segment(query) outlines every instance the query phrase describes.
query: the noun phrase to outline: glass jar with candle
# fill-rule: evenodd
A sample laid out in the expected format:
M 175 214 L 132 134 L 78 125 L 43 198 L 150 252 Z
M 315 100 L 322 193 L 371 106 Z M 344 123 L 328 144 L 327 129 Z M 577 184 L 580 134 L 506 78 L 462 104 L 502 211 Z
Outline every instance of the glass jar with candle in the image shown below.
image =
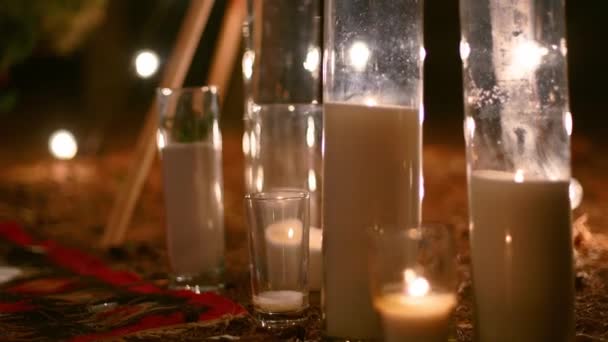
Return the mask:
M 370 268 L 370 286 L 375 309 L 381 314 L 385 342 L 447 342 L 450 334 L 450 321 L 451 315 L 457 304 L 456 288 L 455 261 L 452 232 L 449 227 L 439 224 L 427 224 L 410 229 L 396 229 L 392 227 L 378 227 L 370 231 L 371 245 L 369 264 Z
M 464 129 L 467 151 L 471 245 L 476 316 L 476 333 L 478 341 L 570 341 L 574 339 L 573 309 L 574 295 L 571 223 L 569 194 L 570 170 L 570 136 L 572 129 L 572 118 L 569 110 L 566 65 L 566 44 L 563 0 L 464 0 L 460 3 L 462 38 L 459 49 L 463 65 L 465 114 Z
M 366 263 L 367 227 L 388 224 L 408 226 L 418 224 L 420 213 L 422 178 L 421 174 L 422 108 L 422 66 L 424 55 L 422 43 L 422 0 L 369 1 L 365 0 L 326 0 L 325 14 L 324 101 L 324 158 L 323 217 L 324 292 L 323 305 L 326 334 L 331 337 L 345 339 L 375 339 L 381 336 L 380 321 L 372 306 L 368 288 Z
M 282 329 L 306 321 L 305 312 L 308 307 L 308 299 L 309 291 L 307 282 L 309 221 L 309 196 L 307 192 L 288 190 L 261 192 L 245 195 L 245 205 L 248 223 L 252 298 L 255 316 L 263 327 L 273 329 Z

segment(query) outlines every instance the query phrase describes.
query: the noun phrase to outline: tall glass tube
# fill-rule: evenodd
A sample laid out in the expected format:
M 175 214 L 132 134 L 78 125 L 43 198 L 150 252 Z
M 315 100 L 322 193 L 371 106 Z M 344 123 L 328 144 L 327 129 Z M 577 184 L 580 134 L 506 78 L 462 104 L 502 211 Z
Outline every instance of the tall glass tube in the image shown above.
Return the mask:
M 414 226 L 419 224 L 422 180 L 421 174 L 422 108 L 422 62 L 425 54 L 422 45 L 422 0 L 369 1 L 365 0 L 328 0 L 325 9 L 324 90 L 324 154 L 323 221 L 324 283 L 323 304 L 326 334 L 331 337 L 345 339 L 375 339 L 382 336 L 379 321 L 372 307 L 368 286 L 367 257 L 367 228 L 381 225 Z
M 570 136 L 572 129 L 572 118 L 569 110 L 567 81 L 564 0 L 462 0 L 460 4 L 462 37 L 459 50 L 463 64 L 465 114 L 464 129 L 467 151 L 471 243 L 476 316 L 476 332 L 478 341 L 570 341 L 574 339 L 573 316 L 574 293 L 570 206 L 568 187 L 570 179 Z
M 246 95 L 245 122 L 245 133 L 243 137 L 243 150 L 245 154 L 245 180 L 247 192 L 269 191 L 279 188 L 295 188 L 309 191 L 311 204 L 311 226 L 313 230 L 321 227 L 320 217 L 322 176 L 321 138 L 322 134 L 322 110 L 320 102 L 320 54 L 320 2 L 311 0 L 284 1 L 280 0 L 248 0 L 248 13 L 244 26 L 245 49 L 242 64 Z

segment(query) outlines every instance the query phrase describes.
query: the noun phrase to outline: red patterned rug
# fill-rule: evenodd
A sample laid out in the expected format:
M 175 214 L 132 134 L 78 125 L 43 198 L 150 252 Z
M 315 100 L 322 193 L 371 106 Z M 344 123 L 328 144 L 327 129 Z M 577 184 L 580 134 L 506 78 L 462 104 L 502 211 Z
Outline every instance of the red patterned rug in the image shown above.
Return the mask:
M 0 223 L 0 332 L 4 332 L 2 340 L 18 341 L 47 340 L 90 341 L 108 338 L 116 338 L 137 332 L 188 323 L 199 322 L 214 323 L 245 315 L 246 311 L 242 306 L 215 293 L 196 294 L 188 291 L 174 291 L 161 288 L 131 272 L 112 269 L 101 260 L 76 249 L 66 247 L 49 240 L 37 240 L 16 223 Z

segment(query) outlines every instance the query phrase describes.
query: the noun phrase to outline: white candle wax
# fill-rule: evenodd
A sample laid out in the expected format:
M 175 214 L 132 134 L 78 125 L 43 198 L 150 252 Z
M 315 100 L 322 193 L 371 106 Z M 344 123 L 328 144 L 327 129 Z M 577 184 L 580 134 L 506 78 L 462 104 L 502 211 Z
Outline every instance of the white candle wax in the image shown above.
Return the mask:
M 215 272 L 221 267 L 224 257 L 223 197 L 221 163 L 221 153 L 210 143 L 179 144 L 166 145 L 161 151 L 163 172 L 163 179 L 167 227 L 167 239 L 169 259 L 173 272 L 177 275 L 196 275 L 211 272 Z
M 278 313 L 299 311 L 305 307 L 304 294 L 300 292 L 296 291 L 284 290 L 286 291 L 265 291 L 253 296 L 253 303 L 256 308 L 261 311 L 271 313 Z
M 503 342 L 508 341 L 574 341 L 574 300 L 575 296 L 572 254 L 571 216 L 568 180 L 554 181 L 530 178 L 524 174 L 485 170 L 476 170 L 469 179 L 471 218 L 471 246 L 474 292 L 476 300 L 477 333 L 481 341 Z
M 314 227 L 310 227 L 309 234 L 309 256 L 308 279 L 309 289 L 314 290 L 321 290 L 322 274 L 322 229 Z
M 384 332 L 385 341 L 391 342 L 396 341 L 405 342 L 409 341 L 416 342 L 444 342 L 448 339 L 450 315 L 456 304 L 456 298 L 454 294 L 438 294 L 432 293 L 418 297 L 405 294 L 406 293 L 388 293 L 374 300 L 374 306 L 381 316 Z
M 301 287 L 300 274 L 303 256 L 300 255 L 300 247 L 302 243 L 303 230 L 301 221 L 297 219 L 287 219 L 270 225 L 265 229 L 266 247 L 266 253 L 268 279 L 270 283 L 270 287 L 275 289 L 290 288 L 297 288 Z
M 421 118 L 417 109 L 397 106 L 370 106 L 325 102 L 324 107 L 324 132 L 323 225 L 324 308 L 326 332 L 328 336 L 358 339 L 378 339 L 381 335 L 381 327 L 379 318 L 373 307 L 368 284 L 369 277 L 367 268 L 368 228 L 375 225 L 416 225 L 420 218 Z

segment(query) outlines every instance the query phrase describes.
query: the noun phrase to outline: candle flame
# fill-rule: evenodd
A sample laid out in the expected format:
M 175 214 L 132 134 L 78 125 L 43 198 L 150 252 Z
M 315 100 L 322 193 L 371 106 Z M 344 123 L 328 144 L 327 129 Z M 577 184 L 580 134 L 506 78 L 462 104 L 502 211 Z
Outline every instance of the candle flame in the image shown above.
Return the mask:
M 430 286 L 428 282 L 424 277 L 418 276 L 414 270 L 410 269 L 406 269 L 403 273 L 403 278 L 405 286 L 405 290 L 407 294 L 413 297 L 421 297 L 426 295 L 430 291 Z
M 294 235 L 294 231 L 293 228 L 289 228 L 288 231 L 288 237 L 289 239 L 293 239 Z
M 429 292 L 430 288 L 428 281 L 423 277 L 416 277 L 416 279 L 412 281 L 412 282 L 408 284 L 407 291 L 410 296 L 416 297 L 420 297 L 424 296 Z

